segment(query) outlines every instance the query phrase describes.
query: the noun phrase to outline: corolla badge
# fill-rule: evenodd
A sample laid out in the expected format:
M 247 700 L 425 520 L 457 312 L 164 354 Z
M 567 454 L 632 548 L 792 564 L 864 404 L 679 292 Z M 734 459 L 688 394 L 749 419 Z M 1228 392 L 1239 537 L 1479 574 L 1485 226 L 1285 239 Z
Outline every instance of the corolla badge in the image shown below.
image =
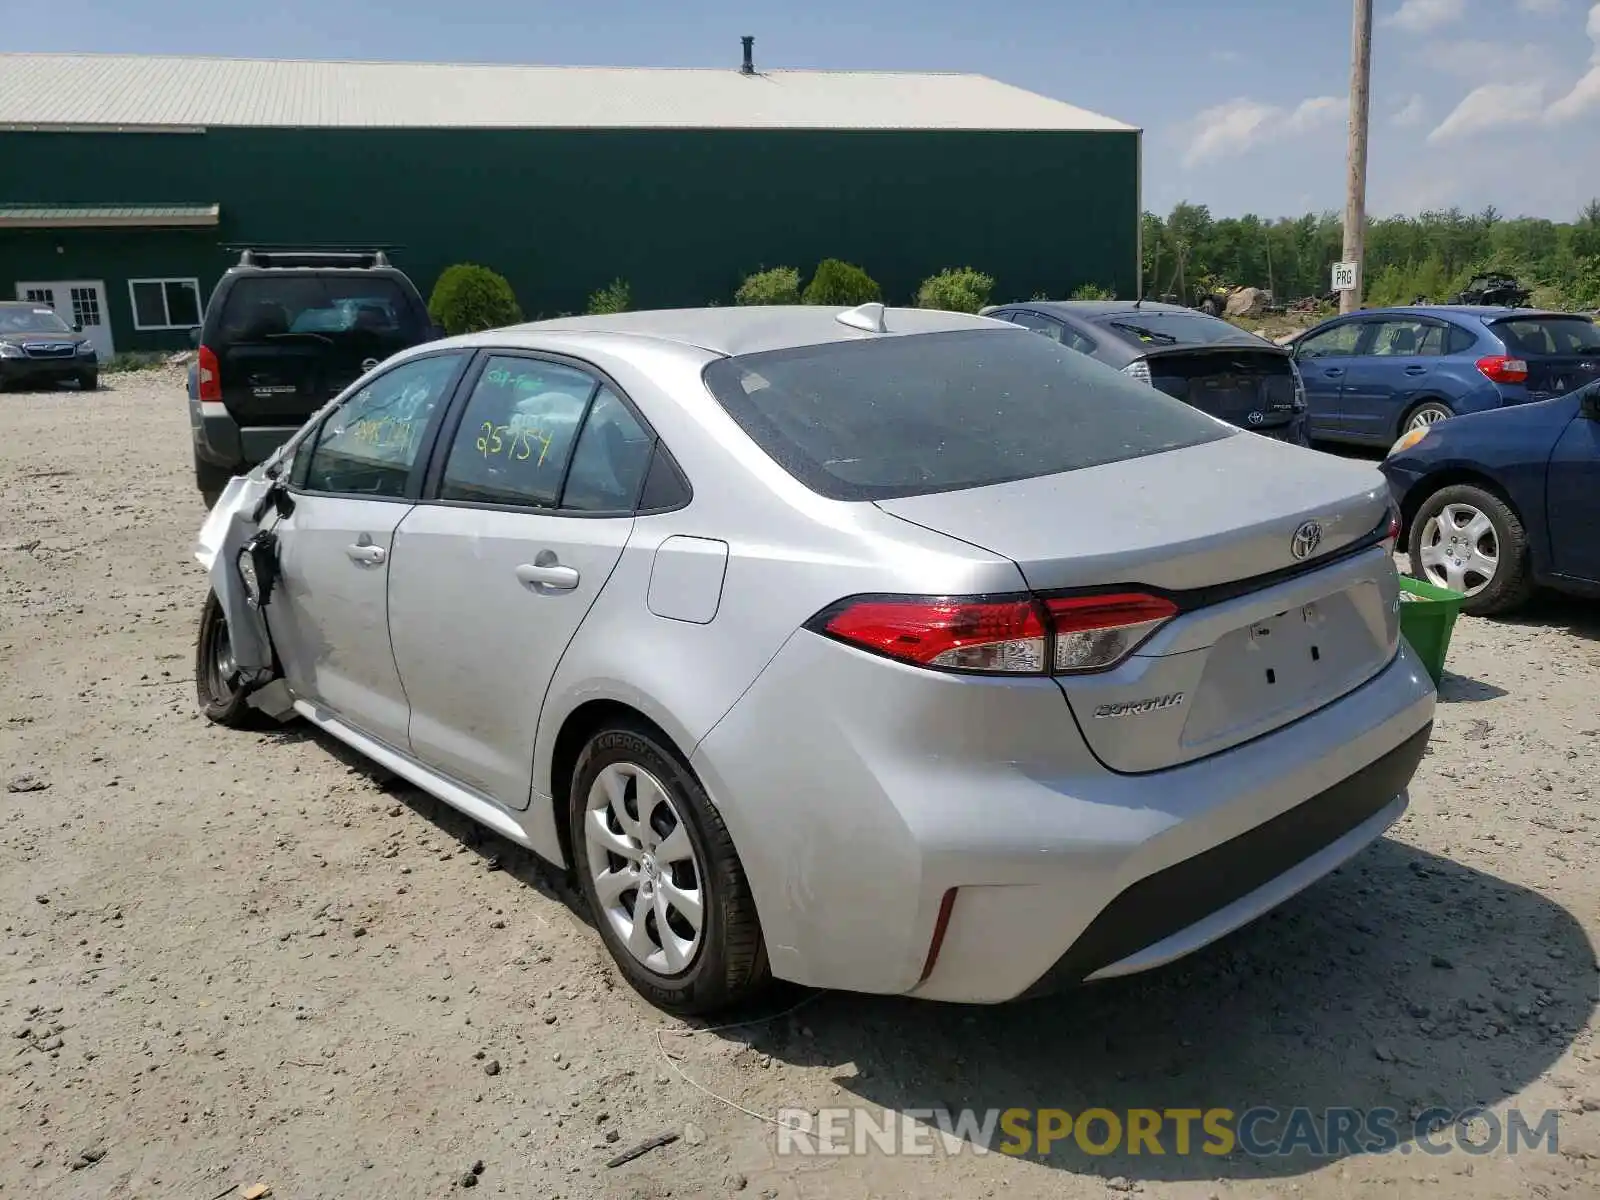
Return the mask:
M 1323 535 L 1322 525 L 1315 521 L 1307 521 L 1298 527 L 1293 536 L 1291 544 L 1291 553 L 1296 560 L 1303 560 L 1311 556 L 1320 545 Z

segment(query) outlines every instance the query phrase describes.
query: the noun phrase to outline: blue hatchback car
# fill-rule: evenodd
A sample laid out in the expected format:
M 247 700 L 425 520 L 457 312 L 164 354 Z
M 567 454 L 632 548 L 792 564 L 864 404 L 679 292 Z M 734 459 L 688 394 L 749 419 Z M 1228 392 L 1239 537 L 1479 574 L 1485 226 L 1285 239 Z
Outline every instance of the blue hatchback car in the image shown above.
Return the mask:
M 1299 335 L 1291 344 L 1305 384 L 1309 434 L 1315 439 L 1388 447 L 1405 432 L 1451 417 L 1559 397 L 1600 378 L 1600 330 L 1588 316 L 1526 309 L 1442 305 L 1368 310 L 1329 320 Z
M 1467 596 L 1463 610 L 1476 616 L 1510 610 L 1541 586 L 1573 594 L 1600 596 L 1600 383 L 1558 398 L 1470 416 L 1410 431 L 1397 442 L 1381 467 L 1401 511 L 1403 535 L 1414 575 Z

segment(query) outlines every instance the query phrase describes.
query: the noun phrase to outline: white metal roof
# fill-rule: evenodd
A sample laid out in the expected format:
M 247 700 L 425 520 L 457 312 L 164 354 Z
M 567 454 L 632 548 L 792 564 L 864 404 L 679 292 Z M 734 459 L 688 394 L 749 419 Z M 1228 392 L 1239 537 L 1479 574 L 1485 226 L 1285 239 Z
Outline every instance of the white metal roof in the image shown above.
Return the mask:
M 980 75 L 887 72 L 773 71 L 745 77 L 736 69 L 655 69 L 367 62 L 296 61 L 154 56 L 0 53 L 0 126 L 209 127 L 668 128 L 818 129 L 1131 130 L 1132 126 Z

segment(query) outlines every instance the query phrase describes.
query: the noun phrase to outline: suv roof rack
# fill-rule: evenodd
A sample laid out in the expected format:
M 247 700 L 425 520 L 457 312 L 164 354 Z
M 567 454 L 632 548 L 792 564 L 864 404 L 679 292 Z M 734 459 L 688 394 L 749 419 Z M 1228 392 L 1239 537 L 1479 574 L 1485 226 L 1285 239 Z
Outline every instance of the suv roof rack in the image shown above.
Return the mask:
M 239 251 L 238 267 L 284 268 L 293 267 L 366 268 L 380 268 L 391 266 L 387 252 L 396 247 L 332 248 L 255 245 L 251 246 L 224 246 L 224 250 Z

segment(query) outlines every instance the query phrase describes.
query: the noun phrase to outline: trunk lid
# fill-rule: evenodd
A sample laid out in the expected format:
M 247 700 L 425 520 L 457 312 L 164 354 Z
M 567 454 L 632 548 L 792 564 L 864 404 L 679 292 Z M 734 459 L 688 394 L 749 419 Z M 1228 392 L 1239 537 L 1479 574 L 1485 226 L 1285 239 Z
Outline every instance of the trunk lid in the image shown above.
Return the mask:
M 1109 769 L 1129 773 L 1155 771 L 1214 754 L 1298 719 L 1356 688 L 1392 661 L 1398 642 L 1398 579 L 1391 557 L 1370 539 L 1387 518 L 1390 502 L 1382 477 L 1371 467 L 1258 438 L 1236 436 L 1194 447 L 1078 471 L 965 491 L 877 501 L 883 511 L 1011 558 L 1035 591 L 1086 588 L 1146 589 L 1170 595 L 1181 612 L 1116 669 L 1056 678 L 1090 748 Z M 1319 527 L 1316 548 L 1302 555 L 1308 522 Z
M 1274 350 L 1223 345 L 1152 351 L 1146 357 L 1154 387 L 1209 414 L 1240 427 L 1270 431 L 1292 423 L 1296 415 L 1296 389 L 1289 355 Z
M 1133 584 L 1170 591 L 1188 591 L 1225 585 L 1305 564 L 1292 550 L 1296 531 L 1308 520 L 1320 524 L 1317 558 L 1351 545 L 1372 532 L 1385 517 L 1389 503 L 1385 480 L 1372 465 L 1316 453 L 1268 439 L 1234 435 L 1201 445 L 1063 473 L 972 489 L 876 501 L 878 507 L 896 516 L 1003 555 L 1016 562 L 1033 590 Z

